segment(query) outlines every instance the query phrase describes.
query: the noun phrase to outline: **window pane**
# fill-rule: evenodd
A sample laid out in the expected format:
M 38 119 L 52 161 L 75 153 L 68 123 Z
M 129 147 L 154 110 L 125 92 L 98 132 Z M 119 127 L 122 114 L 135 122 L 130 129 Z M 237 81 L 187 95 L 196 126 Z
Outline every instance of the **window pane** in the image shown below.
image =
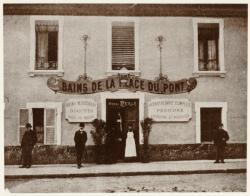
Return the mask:
M 219 63 L 218 56 L 218 50 L 219 30 L 219 24 L 213 24 L 215 23 L 209 24 L 210 23 L 203 24 L 199 23 L 198 26 L 198 44 L 199 66 L 199 70 L 202 71 L 215 71 L 219 70 L 218 61 Z
M 122 23 L 114 22 L 112 26 L 112 70 L 119 70 L 123 69 L 130 70 L 134 70 L 135 68 L 135 59 L 134 55 L 135 55 L 134 34 L 134 23 L 130 22 L 126 22 Z
M 35 69 L 38 70 L 56 70 L 57 68 L 57 63 L 58 43 L 58 22 L 56 21 L 48 21 L 38 20 L 40 21 L 36 21 L 36 64 Z

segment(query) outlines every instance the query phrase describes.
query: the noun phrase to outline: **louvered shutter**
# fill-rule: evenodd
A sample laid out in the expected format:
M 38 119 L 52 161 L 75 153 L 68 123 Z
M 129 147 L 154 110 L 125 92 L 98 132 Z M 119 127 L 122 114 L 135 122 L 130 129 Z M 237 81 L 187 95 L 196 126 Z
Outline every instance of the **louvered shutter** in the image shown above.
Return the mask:
M 56 144 L 56 109 L 52 108 L 45 108 L 44 117 L 45 123 L 44 121 L 45 129 L 45 144 L 50 144 L 48 145 L 55 144 Z
M 112 70 L 118 70 L 122 69 L 133 70 L 135 69 L 135 54 L 134 27 L 134 23 L 132 22 L 115 22 L 113 23 L 112 24 Z
M 22 138 L 24 134 L 26 129 L 25 125 L 27 124 L 25 123 L 29 123 L 29 110 L 27 109 L 20 109 L 19 112 L 19 142 L 21 145 Z

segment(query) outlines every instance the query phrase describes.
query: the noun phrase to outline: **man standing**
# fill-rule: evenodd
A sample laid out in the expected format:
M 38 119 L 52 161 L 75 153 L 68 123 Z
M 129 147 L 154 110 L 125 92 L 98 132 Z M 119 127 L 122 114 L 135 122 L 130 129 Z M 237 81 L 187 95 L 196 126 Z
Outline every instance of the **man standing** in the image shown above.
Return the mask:
M 81 162 L 82 157 L 85 149 L 85 144 L 87 140 L 87 134 L 84 130 L 85 125 L 83 122 L 79 124 L 80 128 L 80 130 L 76 131 L 75 134 L 74 138 L 75 144 L 76 153 L 77 159 L 77 164 L 79 170 L 82 167 Z
M 34 146 L 37 141 L 36 133 L 30 128 L 32 127 L 30 123 L 27 123 L 26 126 L 26 130 L 23 136 L 21 143 L 22 155 L 22 159 L 23 163 L 21 167 L 19 168 L 30 168 L 32 163 L 32 151 Z
M 224 160 L 224 153 L 226 144 L 227 143 L 225 142 L 229 140 L 229 136 L 227 132 L 227 130 L 226 132 L 223 128 L 223 124 L 221 123 L 215 131 L 214 134 L 213 138 L 215 147 L 216 147 L 216 159 L 214 163 L 219 163 L 220 160 L 222 162 L 220 163 L 225 163 Z

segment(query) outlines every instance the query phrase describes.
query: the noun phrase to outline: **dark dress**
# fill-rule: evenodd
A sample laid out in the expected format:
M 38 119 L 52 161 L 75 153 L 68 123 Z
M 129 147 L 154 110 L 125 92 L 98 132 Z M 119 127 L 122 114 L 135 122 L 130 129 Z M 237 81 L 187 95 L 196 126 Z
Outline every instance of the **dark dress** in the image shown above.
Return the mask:
M 81 166 L 81 162 L 85 148 L 85 144 L 87 140 L 87 133 L 84 131 L 80 132 L 80 130 L 76 131 L 75 134 L 74 138 L 75 144 L 76 153 L 77 161 L 77 165 L 80 166 Z
M 213 136 L 214 144 L 216 148 L 216 162 L 219 162 L 220 159 L 223 164 L 224 161 L 224 154 L 226 143 L 229 139 L 229 135 L 228 135 L 227 131 L 226 131 L 222 129 L 216 129 L 214 132 Z
M 36 133 L 34 131 L 30 130 L 31 131 L 26 131 L 23 136 L 21 143 L 22 155 L 23 166 L 28 166 L 29 168 L 32 164 L 32 152 L 33 148 L 37 141 Z

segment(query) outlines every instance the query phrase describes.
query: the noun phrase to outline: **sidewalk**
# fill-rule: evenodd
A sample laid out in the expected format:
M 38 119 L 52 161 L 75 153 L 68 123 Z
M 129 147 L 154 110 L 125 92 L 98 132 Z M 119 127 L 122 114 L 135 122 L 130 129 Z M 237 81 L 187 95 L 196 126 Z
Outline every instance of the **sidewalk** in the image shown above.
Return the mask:
M 68 164 L 38 165 L 34 165 L 29 169 L 21 168 L 17 165 L 5 165 L 5 178 L 9 179 L 13 178 L 54 178 L 58 177 L 62 178 L 71 177 L 86 177 L 109 176 L 124 176 L 147 175 L 163 175 L 186 174 L 216 173 L 239 173 L 246 172 L 247 164 L 245 159 L 226 159 L 224 164 L 214 164 L 212 160 L 202 160 L 180 161 L 171 161 L 143 163 L 138 162 L 132 163 L 101 164 L 83 164 L 84 168 L 78 169 L 75 164 Z

